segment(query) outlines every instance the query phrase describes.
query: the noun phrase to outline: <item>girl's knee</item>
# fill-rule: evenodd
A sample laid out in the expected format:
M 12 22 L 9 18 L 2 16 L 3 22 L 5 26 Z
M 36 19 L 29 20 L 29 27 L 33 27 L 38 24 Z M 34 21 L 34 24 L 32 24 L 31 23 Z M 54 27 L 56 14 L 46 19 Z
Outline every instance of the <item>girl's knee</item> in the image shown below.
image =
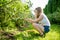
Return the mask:
M 38 26 L 37 23 L 33 23 L 32 25 L 36 27 Z

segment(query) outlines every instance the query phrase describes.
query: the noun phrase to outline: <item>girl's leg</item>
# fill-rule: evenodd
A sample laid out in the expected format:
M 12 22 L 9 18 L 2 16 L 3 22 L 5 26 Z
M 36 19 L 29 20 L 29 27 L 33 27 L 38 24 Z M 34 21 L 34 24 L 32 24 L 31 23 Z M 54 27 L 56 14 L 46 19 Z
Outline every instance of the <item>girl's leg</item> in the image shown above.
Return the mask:
M 32 23 L 32 24 L 37 31 L 39 31 L 40 34 L 43 35 L 44 29 L 45 28 L 41 25 L 36 23 Z

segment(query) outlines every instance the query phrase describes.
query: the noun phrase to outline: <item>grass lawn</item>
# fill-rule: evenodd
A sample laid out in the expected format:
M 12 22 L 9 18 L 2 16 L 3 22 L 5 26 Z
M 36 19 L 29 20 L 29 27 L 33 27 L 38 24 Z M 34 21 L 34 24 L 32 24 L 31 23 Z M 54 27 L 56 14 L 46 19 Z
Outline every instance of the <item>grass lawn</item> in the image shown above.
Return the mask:
M 32 27 L 24 28 L 23 30 L 25 31 L 15 31 L 14 29 L 14 32 L 13 31 L 11 32 L 14 33 L 14 36 L 15 39 L 12 40 L 60 40 L 60 25 L 53 24 L 52 26 L 51 24 L 51 27 L 50 32 L 46 34 L 45 38 L 41 38 L 38 34 L 40 34 Z M 6 40 L 7 40 L 7 39 L 6 38 Z

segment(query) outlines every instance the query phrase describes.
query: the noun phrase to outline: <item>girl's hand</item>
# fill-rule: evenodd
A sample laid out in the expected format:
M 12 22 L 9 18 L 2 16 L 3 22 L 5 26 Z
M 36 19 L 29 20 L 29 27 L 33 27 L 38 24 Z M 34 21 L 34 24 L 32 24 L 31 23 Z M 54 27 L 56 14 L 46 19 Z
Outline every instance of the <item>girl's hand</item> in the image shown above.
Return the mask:
M 31 23 L 32 23 L 32 19 L 28 18 L 23 19 L 27 21 Z
M 27 21 L 30 19 L 26 18 L 23 20 Z
M 33 23 L 33 20 L 32 19 L 28 19 L 29 22 L 32 23 Z

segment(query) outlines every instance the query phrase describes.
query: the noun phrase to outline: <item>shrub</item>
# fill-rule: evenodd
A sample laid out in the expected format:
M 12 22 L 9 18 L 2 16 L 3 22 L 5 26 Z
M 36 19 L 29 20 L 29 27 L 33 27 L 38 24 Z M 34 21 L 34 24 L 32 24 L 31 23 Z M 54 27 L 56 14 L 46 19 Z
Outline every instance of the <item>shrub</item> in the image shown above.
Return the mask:
M 57 10 L 57 11 L 51 14 L 47 14 L 48 17 L 51 22 L 51 23 L 60 24 L 60 9 Z

